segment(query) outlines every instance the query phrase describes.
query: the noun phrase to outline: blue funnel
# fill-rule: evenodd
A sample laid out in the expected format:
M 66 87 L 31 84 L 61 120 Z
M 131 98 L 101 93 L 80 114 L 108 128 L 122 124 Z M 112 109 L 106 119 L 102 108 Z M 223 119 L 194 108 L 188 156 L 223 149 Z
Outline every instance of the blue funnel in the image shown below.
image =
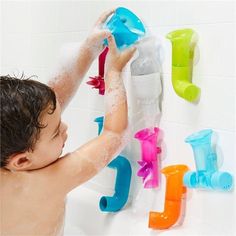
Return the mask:
M 127 47 L 133 44 L 138 40 L 145 35 L 145 29 L 143 24 L 139 18 L 133 13 L 129 10 L 125 8 L 121 7 L 118 7 L 112 17 L 104 24 L 104 28 L 109 29 L 113 35 L 115 39 L 117 47 L 120 49 Z M 105 43 L 107 46 L 107 42 L 105 39 Z

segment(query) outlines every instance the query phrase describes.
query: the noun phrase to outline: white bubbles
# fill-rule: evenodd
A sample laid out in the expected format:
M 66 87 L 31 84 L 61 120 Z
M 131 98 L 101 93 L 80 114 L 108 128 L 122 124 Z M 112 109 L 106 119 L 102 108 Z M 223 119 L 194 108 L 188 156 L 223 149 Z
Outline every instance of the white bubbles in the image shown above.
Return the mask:
M 130 140 L 131 134 L 130 136 L 129 128 L 122 133 L 121 134 L 110 131 L 104 130 L 102 134 L 93 141 L 86 144 L 76 151 L 75 153 L 81 160 L 81 167 L 80 173 L 85 179 L 89 179 L 89 175 L 93 172 L 93 176 L 97 173 L 103 168 L 114 158 L 119 154 Z M 83 160 L 88 169 L 84 170 L 83 166 L 84 168 Z M 83 175 L 88 175 L 87 177 Z
M 106 90 L 105 97 L 104 102 L 105 100 L 105 113 L 107 114 L 115 112 L 118 109 L 119 105 L 124 103 L 125 101 L 126 103 L 126 93 L 125 86 L 124 86 L 122 78 L 112 78 L 111 83 L 110 81 L 109 89 Z

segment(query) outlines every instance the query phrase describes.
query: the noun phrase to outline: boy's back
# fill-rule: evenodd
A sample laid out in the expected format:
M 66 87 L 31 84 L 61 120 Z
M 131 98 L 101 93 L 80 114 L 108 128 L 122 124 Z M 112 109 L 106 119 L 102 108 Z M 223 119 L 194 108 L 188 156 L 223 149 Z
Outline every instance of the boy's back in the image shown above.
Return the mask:
M 63 230 L 65 202 L 65 196 L 53 193 L 53 188 L 47 180 L 47 176 L 41 170 L 28 172 L 12 172 L 8 173 L 8 171 L 1 170 L 1 186 L 0 190 L 1 200 L 1 214 L 4 216 L 1 220 L 1 235 L 13 235 L 22 236 L 31 235 L 29 236 L 38 235 L 42 236 L 49 235 L 63 235 Z

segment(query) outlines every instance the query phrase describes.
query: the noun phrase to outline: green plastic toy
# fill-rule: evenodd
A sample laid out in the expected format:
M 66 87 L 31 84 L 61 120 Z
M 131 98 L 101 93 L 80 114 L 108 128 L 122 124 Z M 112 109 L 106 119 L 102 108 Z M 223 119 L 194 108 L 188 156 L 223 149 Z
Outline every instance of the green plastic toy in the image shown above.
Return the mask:
M 173 87 L 176 93 L 181 97 L 191 102 L 195 101 L 199 98 L 200 92 L 200 88 L 193 84 L 192 83 L 192 72 L 194 52 L 197 40 L 197 34 L 191 29 L 180 29 L 175 31 L 168 33 L 166 37 L 171 40 L 172 46 L 172 81 Z

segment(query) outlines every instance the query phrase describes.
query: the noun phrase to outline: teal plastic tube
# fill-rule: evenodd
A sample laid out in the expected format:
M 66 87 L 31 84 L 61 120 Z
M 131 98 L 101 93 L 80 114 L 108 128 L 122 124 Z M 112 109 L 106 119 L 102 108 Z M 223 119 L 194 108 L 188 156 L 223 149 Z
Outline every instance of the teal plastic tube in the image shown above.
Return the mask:
M 97 123 L 98 127 L 98 134 L 99 136 L 101 132 L 103 127 L 103 123 L 104 117 L 102 116 L 100 117 L 98 117 L 93 121 Z
M 126 158 L 122 156 L 118 156 L 107 166 L 110 168 L 112 168 L 117 170 L 116 180 L 115 187 L 115 192 L 113 196 L 112 197 L 108 196 L 103 196 L 100 200 L 99 206 L 101 211 L 111 212 L 115 212 L 118 211 L 123 208 L 127 201 L 129 193 L 131 179 L 132 169 L 131 171 L 131 166 L 129 162 Z
M 118 170 L 117 171 L 115 186 L 115 191 L 113 196 L 103 196 L 100 200 L 99 206 L 101 211 L 108 212 L 114 212 L 118 211 L 123 208 L 126 203 L 127 202 L 129 193 L 131 180 L 132 172 L 131 166 L 130 163 L 127 158 L 124 157 L 119 155 L 112 161 L 108 164 L 109 169 L 110 168 Z M 101 132 L 103 127 L 103 117 L 98 117 L 94 120 L 98 125 L 98 134 L 99 136 Z

